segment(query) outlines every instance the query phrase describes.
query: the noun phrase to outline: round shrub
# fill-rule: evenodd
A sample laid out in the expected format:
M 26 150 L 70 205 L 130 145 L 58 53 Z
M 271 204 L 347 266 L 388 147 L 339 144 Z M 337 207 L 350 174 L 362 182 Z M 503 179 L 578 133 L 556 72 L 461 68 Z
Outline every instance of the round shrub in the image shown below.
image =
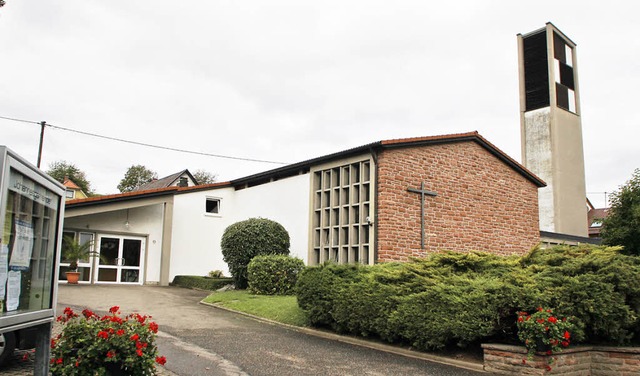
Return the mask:
M 256 294 L 271 295 L 285 295 L 292 294 L 299 274 L 305 267 L 304 263 L 301 259 L 292 257 L 285 255 L 261 255 L 253 258 L 250 262 L 247 269 L 248 275 L 248 285 L 251 292 Z
M 278 254 L 289 255 L 290 238 L 288 233 L 284 227 L 277 222 L 264 218 L 250 218 L 250 219 L 238 222 L 231 225 L 226 228 L 222 237 L 221 246 L 224 261 L 229 265 L 229 269 L 235 284 L 236 288 L 242 289 L 246 288 L 248 284 L 247 275 L 247 267 L 250 261 L 257 255 Z

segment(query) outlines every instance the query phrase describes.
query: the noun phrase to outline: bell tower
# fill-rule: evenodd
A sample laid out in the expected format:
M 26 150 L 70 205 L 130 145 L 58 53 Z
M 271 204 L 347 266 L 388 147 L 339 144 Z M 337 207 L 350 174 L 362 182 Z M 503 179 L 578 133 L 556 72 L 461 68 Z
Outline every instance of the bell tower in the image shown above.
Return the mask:
M 522 159 L 525 166 L 549 184 L 539 190 L 539 214 L 541 230 L 584 237 L 588 236 L 584 159 L 576 54 L 576 44 L 552 24 L 548 22 L 544 28 L 525 34 L 518 34 L 520 105 Z

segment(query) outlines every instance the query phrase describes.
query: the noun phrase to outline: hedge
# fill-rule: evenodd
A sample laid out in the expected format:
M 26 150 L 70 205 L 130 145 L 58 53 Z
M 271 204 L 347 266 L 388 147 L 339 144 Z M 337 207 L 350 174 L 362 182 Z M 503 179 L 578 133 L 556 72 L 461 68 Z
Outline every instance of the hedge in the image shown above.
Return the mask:
M 250 291 L 255 294 L 272 295 L 285 295 L 292 294 L 299 274 L 303 270 L 305 266 L 302 259 L 284 255 L 261 255 L 253 258 L 247 267 L 248 277 L 248 286 Z
M 515 322 L 517 311 L 532 311 L 541 306 L 552 308 L 561 316 L 574 316 L 577 327 L 572 335 L 574 342 L 617 344 L 640 343 L 640 258 L 620 254 L 618 248 L 590 246 L 571 247 L 559 246 L 551 249 L 535 249 L 523 257 L 503 257 L 485 253 L 462 253 L 446 252 L 405 263 L 388 263 L 366 266 L 326 264 L 305 269 L 299 277 L 296 292 L 300 307 L 307 312 L 311 325 L 329 327 L 337 331 L 409 344 L 418 349 L 432 350 L 454 345 L 463 347 L 481 341 L 496 341 L 514 343 L 517 339 Z
M 233 283 L 232 278 L 214 278 L 198 276 L 184 275 L 176 275 L 171 285 L 181 287 L 205 290 L 210 290 L 212 291 L 217 290 L 225 286 Z

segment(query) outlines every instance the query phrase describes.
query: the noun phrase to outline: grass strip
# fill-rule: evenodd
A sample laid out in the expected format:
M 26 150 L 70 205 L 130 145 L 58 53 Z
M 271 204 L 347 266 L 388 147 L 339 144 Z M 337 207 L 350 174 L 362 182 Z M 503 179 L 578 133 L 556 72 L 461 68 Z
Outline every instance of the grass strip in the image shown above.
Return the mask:
M 284 296 L 254 295 L 245 290 L 231 290 L 233 291 L 216 292 L 211 294 L 203 300 L 204 302 L 223 306 L 223 307 L 279 322 L 286 324 L 297 326 L 307 326 L 307 315 L 298 307 L 296 296 Z

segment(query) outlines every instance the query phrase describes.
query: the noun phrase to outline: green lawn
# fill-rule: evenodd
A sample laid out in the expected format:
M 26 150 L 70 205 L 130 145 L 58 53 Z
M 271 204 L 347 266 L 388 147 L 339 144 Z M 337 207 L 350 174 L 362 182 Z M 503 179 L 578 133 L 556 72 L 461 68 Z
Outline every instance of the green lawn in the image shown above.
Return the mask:
M 203 302 L 219 305 L 234 310 L 250 314 L 283 323 L 296 326 L 307 326 L 307 318 L 304 312 L 298 306 L 296 296 L 278 296 L 256 295 L 251 294 L 245 290 L 235 290 L 233 291 L 217 292 L 213 293 L 204 299 Z

